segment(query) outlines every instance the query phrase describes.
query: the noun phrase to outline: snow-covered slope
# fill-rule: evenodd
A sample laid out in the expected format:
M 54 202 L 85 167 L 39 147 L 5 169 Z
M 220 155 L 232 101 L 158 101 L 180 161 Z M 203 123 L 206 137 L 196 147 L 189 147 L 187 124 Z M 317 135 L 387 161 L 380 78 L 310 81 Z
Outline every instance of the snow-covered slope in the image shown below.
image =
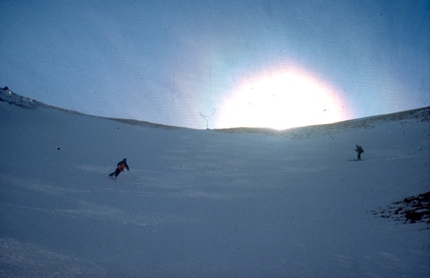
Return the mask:
M 5 277 L 301 277 L 427 277 L 429 273 L 429 223 L 408 224 L 371 213 L 406 197 L 429 191 L 429 159 L 430 143 L 429 108 L 329 125 L 293 129 L 282 132 L 250 129 L 222 130 L 191 130 L 93 117 L 53 108 L 2 90 L 0 94 L 0 154 L 3 162 L 0 171 L 0 276 Z M 125 156 L 132 173 L 122 172 L 116 181 L 105 178 Z M 355 157 L 354 147 L 361 144 L 365 151 L 362 162 L 347 161 Z

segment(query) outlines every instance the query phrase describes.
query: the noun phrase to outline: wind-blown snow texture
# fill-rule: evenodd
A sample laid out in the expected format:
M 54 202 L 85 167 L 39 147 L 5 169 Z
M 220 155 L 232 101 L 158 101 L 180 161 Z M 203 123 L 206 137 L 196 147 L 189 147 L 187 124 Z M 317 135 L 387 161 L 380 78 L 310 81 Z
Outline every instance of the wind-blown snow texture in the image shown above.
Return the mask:
M 197 130 L 174 128 L 87 116 L 50 107 L 5 91 L 0 91 L 0 126 L 2 166 L 0 170 L 0 277 L 102 277 L 409 277 L 427 277 L 429 273 L 429 223 L 407 224 L 373 215 L 371 211 L 408 197 L 429 191 L 429 108 L 329 125 L 293 129 L 282 132 L 252 129 L 218 130 Z M 132 175 L 124 171 L 115 181 L 105 178 L 125 156 L 128 161 Z M 355 157 L 354 146 L 361 144 L 365 151 L 362 162 L 347 162 Z

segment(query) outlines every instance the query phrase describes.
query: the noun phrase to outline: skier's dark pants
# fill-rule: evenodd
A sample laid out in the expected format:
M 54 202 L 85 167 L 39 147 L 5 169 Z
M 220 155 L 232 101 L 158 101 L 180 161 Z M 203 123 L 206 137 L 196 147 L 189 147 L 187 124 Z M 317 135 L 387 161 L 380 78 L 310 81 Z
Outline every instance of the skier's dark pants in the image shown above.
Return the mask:
M 117 168 L 118 169 L 114 170 L 116 171 L 108 175 L 111 176 L 115 175 L 115 177 L 117 177 L 121 171 Z
M 357 160 L 361 160 L 361 154 L 359 151 L 357 155 Z

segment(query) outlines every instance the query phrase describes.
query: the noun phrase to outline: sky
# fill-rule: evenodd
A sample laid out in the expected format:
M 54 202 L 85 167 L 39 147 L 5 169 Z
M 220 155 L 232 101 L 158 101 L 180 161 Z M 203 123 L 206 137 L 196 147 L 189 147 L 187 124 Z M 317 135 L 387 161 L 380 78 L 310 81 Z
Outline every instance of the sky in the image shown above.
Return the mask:
M 134 119 L 169 125 L 193 128 L 267 127 L 278 129 L 333 122 L 430 106 L 430 1 L 277 1 L 273 0 L 253 1 L 232 0 L 224 1 L 95 1 L 0 1 L 0 86 L 7 86 L 16 93 L 48 104 L 97 116 Z

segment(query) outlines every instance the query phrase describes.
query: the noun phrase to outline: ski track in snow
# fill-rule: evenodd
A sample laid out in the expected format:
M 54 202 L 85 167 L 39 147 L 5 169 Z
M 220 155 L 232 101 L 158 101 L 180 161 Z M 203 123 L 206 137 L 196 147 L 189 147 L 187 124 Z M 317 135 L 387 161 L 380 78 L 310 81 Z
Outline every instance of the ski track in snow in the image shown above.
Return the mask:
M 373 117 L 329 125 L 293 129 L 282 132 L 253 129 L 215 130 L 194 130 L 160 126 L 132 121 L 97 118 L 50 107 L 0 89 L 0 115 L 2 119 L 0 152 L 4 163 L 0 170 L 0 277 L 293 277 L 426 277 L 429 272 L 429 250 L 428 223 L 405 224 L 369 213 L 403 198 L 423 193 L 429 190 L 429 109 Z M 115 169 L 115 164 L 126 156 L 132 173 L 122 172 L 115 181 L 105 177 Z M 354 144 L 363 145 L 365 161 L 357 163 L 346 161 L 355 157 Z

